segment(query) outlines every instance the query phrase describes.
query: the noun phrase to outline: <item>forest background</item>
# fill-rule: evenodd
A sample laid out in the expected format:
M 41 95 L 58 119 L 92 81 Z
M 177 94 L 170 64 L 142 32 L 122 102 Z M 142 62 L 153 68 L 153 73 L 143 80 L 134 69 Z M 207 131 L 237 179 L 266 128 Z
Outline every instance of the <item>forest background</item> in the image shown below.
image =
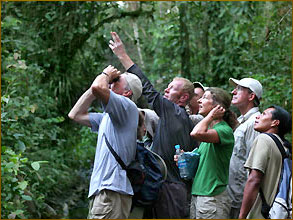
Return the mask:
M 111 64 L 124 71 L 121 65 L 108 46 L 111 31 L 116 31 L 123 41 L 130 56 L 144 71 L 158 91 L 162 92 L 174 76 L 186 77 L 192 81 L 199 81 L 208 86 L 216 86 L 231 91 L 228 81 L 230 77 L 236 78 L 251 77 L 258 79 L 263 85 L 264 93 L 261 105 L 261 110 L 272 104 L 278 104 L 292 113 L 292 3 L 287 1 L 277 2 L 202 2 L 198 1 L 178 2 L 159 1 L 133 2 L 2 2 L 1 8 L 1 218 L 86 218 L 88 201 L 87 196 L 91 167 L 94 157 L 97 134 L 91 133 L 90 129 L 75 124 L 67 118 L 67 114 L 76 101 L 91 84 L 94 79 L 107 65 Z M 141 107 L 148 107 L 146 101 L 142 97 L 137 104 Z M 95 103 L 89 111 L 101 111 L 99 103 Z

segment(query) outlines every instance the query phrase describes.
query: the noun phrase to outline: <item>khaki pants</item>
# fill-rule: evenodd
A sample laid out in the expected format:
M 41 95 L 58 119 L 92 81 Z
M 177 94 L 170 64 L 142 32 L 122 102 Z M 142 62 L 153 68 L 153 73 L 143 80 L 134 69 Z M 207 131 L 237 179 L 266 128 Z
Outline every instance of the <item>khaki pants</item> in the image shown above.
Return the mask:
M 229 201 L 230 199 L 227 193 L 227 189 L 225 191 L 218 195 L 214 196 L 198 196 L 192 195 L 190 211 L 190 218 L 195 219 L 228 219 L 230 210 Z
M 88 219 L 127 219 L 129 216 L 132 203 L 132 196 L 128 195 L 121 194 L 113 191 L 107 190 L 103 190 L 97 195 L 95 195 L 91 197 L 89 205 L 89 210 Z

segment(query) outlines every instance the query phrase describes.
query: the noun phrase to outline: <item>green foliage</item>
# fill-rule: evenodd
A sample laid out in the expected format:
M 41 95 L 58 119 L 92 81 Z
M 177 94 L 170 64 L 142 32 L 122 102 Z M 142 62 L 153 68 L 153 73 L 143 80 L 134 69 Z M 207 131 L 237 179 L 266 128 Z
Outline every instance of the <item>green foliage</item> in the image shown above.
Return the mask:
M 1 153 L 1 183 L 2 187 L 1 198 L 2 211 L 1 216 L 8 218 L 15 218 L 16 216 L 19 218 L 25 218 L 27 213 L 25 211 L 25 202 L 33 200 L 31 196 L 25 194 L 25 191 L 29 183 L 20 176 L 26 176 L 27 169 L 26 171 L 27 166 L 28 158 L 22 157 L 21 153 L 17 154 L 9 147 L 2 146 Z
M 1 118 L 1 136 L 2 140 L 1 163 L 1 189 L 2 193 L 1 214 L 2 218 L 61 218 L 64 214 L 59 210 L 62 210 L 65 198 L 60 196 L 64 190 L 75 186 L 81 183 L 79 169 L 87 167 L 88 170 L 92 160 L 85 159 L 93 155 L 93 151 L 74 151 L 77 141 L 72 146 L 70 141 L 66 144 L 66 139 L 71 136 L 60 126 L 65 123 L 65 117 L 60 115 L 58 109 L 58 103 L 56 99 L 52 97 L 49 89 L 49 82 L 43 82 L 45 69 L 35 63 L 27 63 L 22 57 L 22 52 L 27 52 L 25 40 L 20 41 L 14 38 L 9 34 L 19 35 L 20 28 L 12 28 L 20 23 L 6 17 L 2 22 L 2 31 L 6 34 L 2 46 L 2 75 Z M 76 171 L 73 173 L 71 167 L 76 167 Z M 65 192 L 63 196 L 69 196 Z M 87 179 L 86 175 L 81 178 Z
M 95 152 L 96 136 L 88 128 L 75 125 L 67 119 L 67 114 L 80 95 L 89 87 L 97 74 L 110 64 L 114 65 L 123 71 L 122 66 L 108 47 L 111 31 L 116 31 L 122 39 L 131 58 L 142 67 L 158 91 L 163 91 L 174 76 L 188 77 L 192 81 L 200 81 L 207 86 L 216 86 L 231 90 L 227 80 L 231 77 L 237 78 L 250 77 L 258 79 L 263 84 L 264 94 L 261 103 L 261 110 L 272 104 L 277 104 L 292 112 L 292 6 L 291 2 L 212 2 L 200 1 L 178 2 L 97 2 L 2 2 L 1 19 L 1 72 L 1 134 L 2 144 L 1 155 L 2 195 L 1 212 L 2 218 L 75 218 L 69 211 L 74 209 L 78 213 L 78 207 L 86 207 L 87 196 L 90 171 Z M 96 105 L 91 111 L 101 111 Z

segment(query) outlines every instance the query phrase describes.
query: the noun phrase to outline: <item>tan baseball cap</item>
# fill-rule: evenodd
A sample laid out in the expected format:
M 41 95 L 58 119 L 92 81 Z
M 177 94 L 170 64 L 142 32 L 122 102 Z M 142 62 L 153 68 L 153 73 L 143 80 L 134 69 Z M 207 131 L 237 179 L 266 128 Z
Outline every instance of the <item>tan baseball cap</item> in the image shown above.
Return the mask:
M 142 85 L 141 81 L 138 76 L 135 75 L 131 73 L 126 72 L 122 74 L 124 75 L 124 77 L 128 83 L 130 88 L 131 89 L 133 94 L 131 100 L 136 103 L 137 101 L 140 97 L 142 93 Z

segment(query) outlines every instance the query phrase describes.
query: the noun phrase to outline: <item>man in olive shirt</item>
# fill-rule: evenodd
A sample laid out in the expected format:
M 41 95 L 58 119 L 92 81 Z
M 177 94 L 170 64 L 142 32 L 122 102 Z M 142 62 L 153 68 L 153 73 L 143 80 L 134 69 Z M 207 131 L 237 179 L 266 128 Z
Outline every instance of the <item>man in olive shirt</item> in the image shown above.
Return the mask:
M 249 176 L 245 186 L 243 200 L 240 212 L 239 218 L 260 219 L 264 218 L 261 213 L 262 202 L 259 193 L 260 187 L 262 190 L 266 201 L 269 206 L 271 206 L 274 200 L 278 187 L 282 165 L 282 155 L 275 142 L 268 134 L 260 134 L 253 143 L 253 145 L 248 158 L 244 166 L 249 170 Z M 262 133 L 270 133 L 277 137 L 284 147 L 284 135 L 292 130 L 292 122 L 291 115 L 285 110 L 279 106 L 275 106 L 273 105 L 264 111 L 261 115 L 256 118 L 254 125 L 255 130 Z M 289 143 L 288 147 L 292 147 Z M 289 149 L 284 148 L 285 151 Z

